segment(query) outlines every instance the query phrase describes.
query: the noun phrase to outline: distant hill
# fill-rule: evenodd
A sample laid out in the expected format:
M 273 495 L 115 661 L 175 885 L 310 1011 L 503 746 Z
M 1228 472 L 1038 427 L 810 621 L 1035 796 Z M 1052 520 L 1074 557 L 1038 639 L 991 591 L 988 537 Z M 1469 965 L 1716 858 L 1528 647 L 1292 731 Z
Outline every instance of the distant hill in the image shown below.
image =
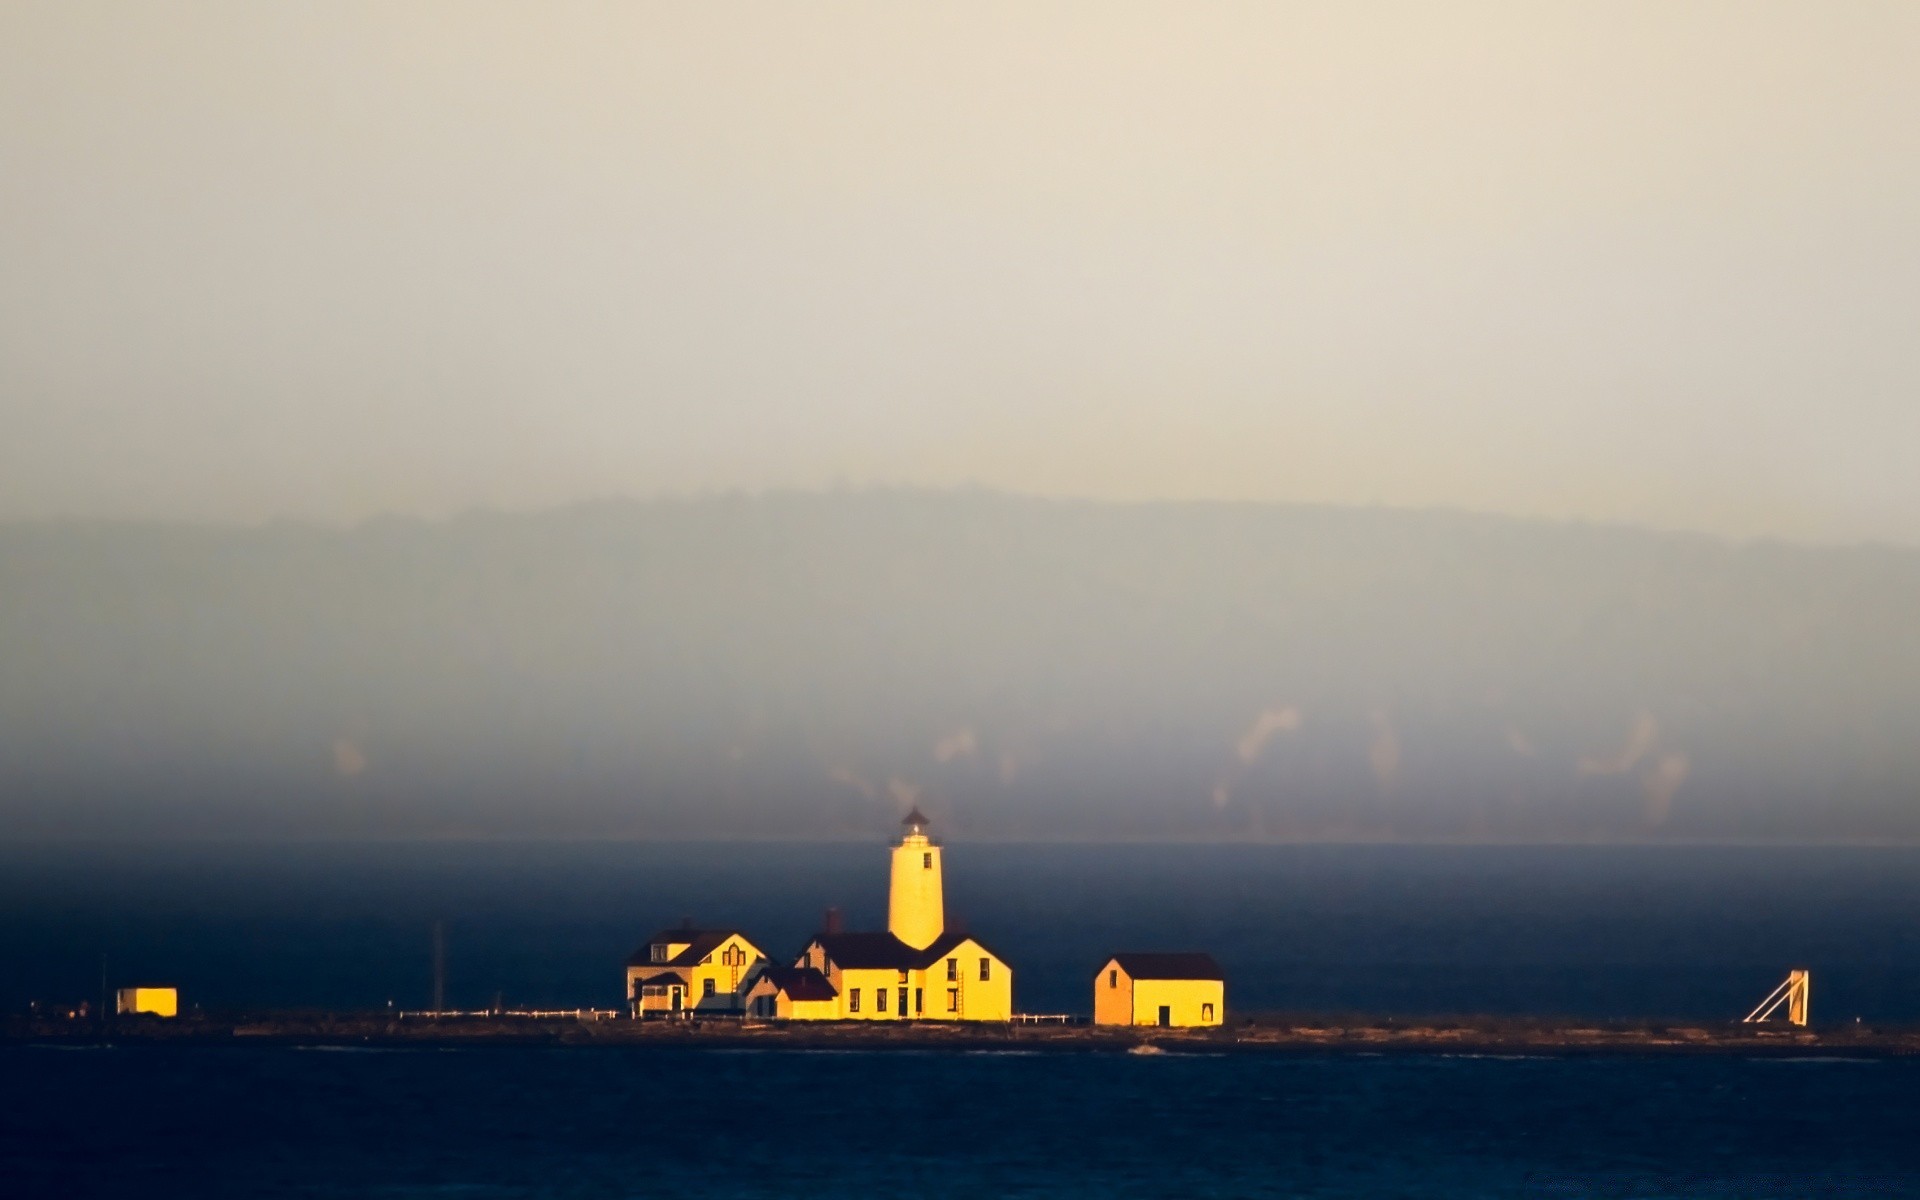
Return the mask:
M 954 837 L 1579 838 L 1920 838 L 1920 551 L 1790 546 L 1449 514 L 1251 505 L 1070 503 L 966 493 L 881 492 L 598 504 L 533 515 L 473 515 L 441 523 L 383 520 L 348 530 L 69 524 L 0 526 L 0 834 L 872 836 L 914 798 Z

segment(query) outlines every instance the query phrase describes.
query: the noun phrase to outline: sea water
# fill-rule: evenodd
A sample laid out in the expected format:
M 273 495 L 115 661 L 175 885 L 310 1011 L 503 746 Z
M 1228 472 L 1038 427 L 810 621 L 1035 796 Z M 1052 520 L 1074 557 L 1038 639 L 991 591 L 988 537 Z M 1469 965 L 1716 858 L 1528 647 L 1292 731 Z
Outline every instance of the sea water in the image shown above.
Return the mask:
M 1920 1196 L 1920 1062 L 1718 1057 L 1481 1058 L 1444 1056 L 1027 1054 L 738 1052 L 634 1047 L 379 1049 L 129 1046 L 106 1049 L 0 1048 L 0 1194 L 12 1196 L 536 1198 L 692 1196 L 711 1197 L 1403 1197 L 1818 1198 Z

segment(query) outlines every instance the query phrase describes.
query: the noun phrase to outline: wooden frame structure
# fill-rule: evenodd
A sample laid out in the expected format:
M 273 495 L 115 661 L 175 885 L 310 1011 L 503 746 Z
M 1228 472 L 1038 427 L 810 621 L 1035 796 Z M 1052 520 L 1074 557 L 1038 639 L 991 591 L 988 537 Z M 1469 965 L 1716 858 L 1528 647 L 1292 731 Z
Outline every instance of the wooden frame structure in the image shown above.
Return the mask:
M 1762 1023 L 1771 1019 L 1784 1003 L 1787 1009 L 1786 1020 L 1793 1025 L 1803 1027 L 1808 1023 L 1810 983 L 1810 970 L 1795 969 L 1745 1018 L 1743 1023 Z

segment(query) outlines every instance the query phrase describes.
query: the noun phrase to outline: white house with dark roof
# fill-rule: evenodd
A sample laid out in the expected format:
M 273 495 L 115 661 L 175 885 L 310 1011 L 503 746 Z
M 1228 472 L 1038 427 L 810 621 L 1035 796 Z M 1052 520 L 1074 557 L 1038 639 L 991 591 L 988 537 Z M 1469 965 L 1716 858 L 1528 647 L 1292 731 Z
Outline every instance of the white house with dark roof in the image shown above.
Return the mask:
M 814 935 L 795 965 L 818 972 L 834 990 L 838 1007 L 833 1018 L 847 1020 L 1003 1021 L 1011 1016 L 1012 972 L 1001 957 L 973 935 L 944 931 L 925 948 L 912 947 L 890 932 L 827 932 Z
M 1097 972 L 1094 981 L 1094 1019 L 1096 1024 L 1149 1025 L 1168 1027 L 1218 1026 L 1225 1021 L 1224 974 L 1212 956 L 1204 953 L 1137 953 L 1114 954 Z
M 838 1018 L 838 996 L 832 984 L 819 972 L 810 968 L 770 966 L 758 973 L 748 991 L 746 999 L 748 1015 L 765 1019 L 792 1020 L 830 1020 Z
M 1012 1015 L 1012 972 L 1004 960 L 977 938 L 945 927 L 941 849 L 927 834 L 928 819 L 915 808 L 903 821 L 905 832 L 892 851 L 887 931 L 845 932 L 831 928 L 814 936 L 795 961 L 795 968 L 817 973 L 832 991 L 833 1005 L 813 1005 L 791 1019 L 966 1021 L 1007 1021 Z
M 639 1016 L 691 1013 L 744 1013 L 745 997 L 756 973 L 767 966 L 766 956 L 739 931 L 730 929 L 703 930 L 688 926 L 660 931 L 628 959 L 625 970 L 626 992 L 632 1013 Z
M 928 819 L 916 809 L 903 821 L 906 832 L 892 850 L 888 930 L 845 933 L 834 927 L 813 937 L 791 967 L 774 967 L 738 930 L 663 929 L 627 961 L 626 988 L 634 1016 L 712 1012 L 785 1020 L 1008 1021 L 1012 1014 L 1012 973 L 1006 962 L 978 938 L 945 927 L 940 847 L 927 834 Z

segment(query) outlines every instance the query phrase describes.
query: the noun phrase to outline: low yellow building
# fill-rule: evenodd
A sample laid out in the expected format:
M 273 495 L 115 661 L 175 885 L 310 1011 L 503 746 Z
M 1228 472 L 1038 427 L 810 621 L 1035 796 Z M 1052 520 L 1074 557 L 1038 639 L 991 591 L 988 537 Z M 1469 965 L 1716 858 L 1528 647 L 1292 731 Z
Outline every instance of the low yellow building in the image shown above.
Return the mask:
M 832 1020 L 838 1017 L 838 997 L 831 983 L 817 970 L 795 967 L 767 967 L 758 973 L 746 993 L 748 1015 L 765 1019 L 792 1020 Z
M 925 948 L 913 948 L 891 932 L 817 933 L 799 957 L 796 966 L 819 973 L 833 990 L 837 1006 L 831 1020 L 1007 1021 L 1012 1015 L 1012 971 L 1001 958 L 972 935 L 944 932 Z
M 116 995 L 116 1013 L 124 1015 L 143 1014 L 171 1018 L 178 1015 L 178 1002 L 177 989 L 169 986 L 138 986 L 119 989 Z
M 757 971 L 766 965 L 765 955 L 736 929 L 704 930 L 686 926 L 659 932 L 628 959 L 625 969 L 625 991 L 634 1016 L 684 1013 L 742 1013 L 746 1007 L 746 993 Z
M 1109 958 L 1094 980 L 1094 1020 L 1096 1024 L 1177 1027 L 1218 1026 L 1224 1021 L 1224 975 L 1211 956 L 1203 953 L 1122 953 Z

